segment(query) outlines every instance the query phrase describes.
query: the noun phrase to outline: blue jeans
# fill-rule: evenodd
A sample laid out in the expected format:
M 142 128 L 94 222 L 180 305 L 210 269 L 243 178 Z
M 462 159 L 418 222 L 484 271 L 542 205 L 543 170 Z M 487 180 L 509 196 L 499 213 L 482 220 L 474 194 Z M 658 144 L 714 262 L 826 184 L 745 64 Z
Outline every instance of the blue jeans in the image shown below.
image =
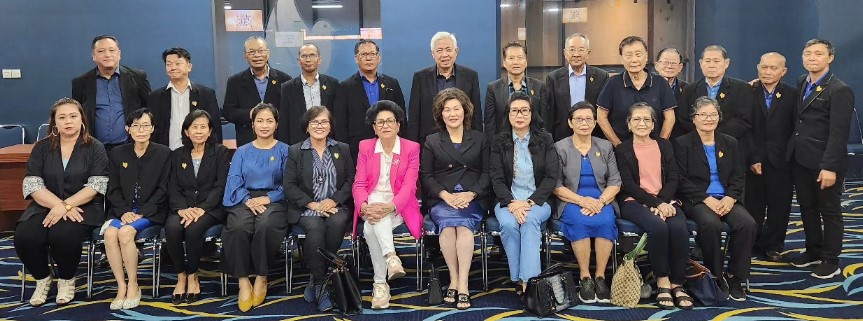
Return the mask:
M 494 213 L 500 224 L 502 243 L 507 256 L 510 273 L 510 280 L 515 281 L 525 281 L 540 274 L 541 268 L 540 252 L 541 244 L 541 225 L 546 223 L 551 214 L 551 207 L 546 203 L 541 206 L 535 205 L 530 208 L 525 223 L 520 225 L 513 214 L 505 207 L 501 207 L 499 203 L 495 206 Z

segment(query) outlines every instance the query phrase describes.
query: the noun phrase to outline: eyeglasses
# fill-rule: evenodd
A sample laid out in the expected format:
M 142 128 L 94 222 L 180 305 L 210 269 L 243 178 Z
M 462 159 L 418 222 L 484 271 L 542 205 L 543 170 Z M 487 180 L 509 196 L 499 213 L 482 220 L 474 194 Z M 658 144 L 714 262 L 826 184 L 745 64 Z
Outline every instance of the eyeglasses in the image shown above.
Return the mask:
M 330 125 L 330 121 L 328 120 L 318 121 L 314 121 L 314 120 L 309 122 L 309 126 L 314 128 L 317 127 L 323 128 L 331 126 Z
M 357 57 L 365 59 L 366 58 L 373 58 L 378 56 L 380 54 L 377 52 L 366 52 L 362 53 L 359 53 L 356 55 Z
M 661 61 L 660 61 L 658 61 L 657 64 L 663 66 L 677 66 L 681 64 L 680 62 Z
M 382 119 L 376 120 L 373 124 L 377 127 L 381 128 L 385 126 L 387 126 L 392 127 L 399 123 L 396 119 L 392 118 L 389 119 Z
M 569 48 L 564 51 L 570 55 L 573 55 L 577 53 L 582 55 L 588 52 L 589 50 L 586 48 L 582 48 Z
M 630 122 L 634 124 L 638 124 L 643 122 L 643 123 L 648 125 L 654 122 L 652 118 L 633 118 L 629 120 L 631 121 Z
M 507 61 L 522 61 L 526 60 L 526 56 L 520 55 L 516 56 L 508 56 L 504 59 Z
M 152 127 L 153 129 L 153 125 L 149 124 L 143 124 L 145 125 L 138 124 L 134 124 L 130 126 L 130 130 L 135 131 L 149 131 Z
M 717 113 L 696 113 L 695 115 L 699 117 L 702 120 L 717 119 L 719 118 L 719 114 Z
M 583 118 L 577 117 L 575 118 L 571 118 L 574 123 L 577 124 L 590 124 L 594 122 L 595 120 L 592 118 Z
M 302 60 L 313 60 L 318 58 L 320 56 L 317 54 L 304 54 L 306 55 L 301 55 L 298 57 Z
M 268 50 L 270 49 L 259 49 L 255 50 L 249 50 L 245 51 L 245 54 L 252 56 L 257 54 L 258 55 L 263 55 L 270 51 Z
M 526 116 L 530 116 L 531 112 L 531 109 L 529 108 L 524 108 L 522 109 L 511 109 L 509 113 L 512 116 L 517 116 L 520 114 Z

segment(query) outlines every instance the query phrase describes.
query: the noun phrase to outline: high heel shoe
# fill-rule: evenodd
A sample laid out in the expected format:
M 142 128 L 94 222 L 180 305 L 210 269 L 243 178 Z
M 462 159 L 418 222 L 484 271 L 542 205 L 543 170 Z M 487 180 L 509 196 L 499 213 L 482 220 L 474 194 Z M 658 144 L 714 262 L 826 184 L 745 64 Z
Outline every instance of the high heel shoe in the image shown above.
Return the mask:
M 75 278 L 73 278 L 68 280 L 58 279 L 57 286 L 58 290 L 57 291 L 56 301 L 55 299 L 56 304 L 61 306 L 66 304 L 73 300 L 75 295 Z
M 199 300 L 200 298 L 200 293 L 187 293 L 184 301 L 186 303 L 193 303 Z
M 45 278 L 36 281 L 36 288 L 29 301 L 30 305 L 36 307 L 43 305 L 46 301 L 49 290 L 52 283 L 52 278 L 50 275 Z M 21 277 L 27 277 L 25 275 Z
M 110 310 L 120 310 L 123 308 L 124 300 L 125 299 L 116 299 L 112 301 L 110 305 Z
M 172 304 L 177 305 L 179 305 L 185 302 L 185 294 L 173 294 L 172 297 Z
M 140 300 L 142 296 L 142 294 L 140 288 L 139 288 L 137 292 L 135 297 L 127 297 L 124 301 L 122 307 L 124 309 L 131 309 L 136 307 L 140 304 Z

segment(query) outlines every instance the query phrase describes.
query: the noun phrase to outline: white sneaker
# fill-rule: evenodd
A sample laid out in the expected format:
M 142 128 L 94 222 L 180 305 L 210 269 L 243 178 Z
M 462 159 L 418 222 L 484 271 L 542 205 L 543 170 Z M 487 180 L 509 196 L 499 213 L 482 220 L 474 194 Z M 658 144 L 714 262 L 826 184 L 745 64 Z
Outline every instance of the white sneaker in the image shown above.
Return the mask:
M 391 281 L 401 277 L 406 274 L 401 261 L 397 255 L 394 255 L 386 259 L 388 276 L 388 280 Z
M 371 309 L 385 309 L 389 307 L 390 293 L 390 289 L 387 283 L 374 283 L 372 291 Z
M 73 278 L 68 280 L 58 279 L 58 291 L 56 299 L 56 304 L 60 305 L 64 305 L 68 303 L 74 299 L 76 287 L 75 286 L 75 278 Z
M 36 287 L 29 301 L 30 305 L 36 307 L 43 305 L 46 302 L 48 293 L 53 280 L 50 275 L 43 279 L 36 281 Z M 27 277 L 25 275 L 21 277 Z

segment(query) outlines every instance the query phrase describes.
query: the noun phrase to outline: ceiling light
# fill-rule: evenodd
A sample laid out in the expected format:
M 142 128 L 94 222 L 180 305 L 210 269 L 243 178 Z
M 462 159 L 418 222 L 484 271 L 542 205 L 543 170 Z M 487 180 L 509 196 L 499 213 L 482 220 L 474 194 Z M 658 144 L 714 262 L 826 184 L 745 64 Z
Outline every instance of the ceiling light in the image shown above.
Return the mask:
M 506 8 L 511 7 L 511 4 L 503 4 L 503 3 L 499 5 L 501 9 L 502 8 Z
M 325 4 L 327 5 L 322 4 L 320 5 L 312 5 L 312 8 L 317 9 L 339 9 L 343 8 L 343 5 L 339 4 Z

